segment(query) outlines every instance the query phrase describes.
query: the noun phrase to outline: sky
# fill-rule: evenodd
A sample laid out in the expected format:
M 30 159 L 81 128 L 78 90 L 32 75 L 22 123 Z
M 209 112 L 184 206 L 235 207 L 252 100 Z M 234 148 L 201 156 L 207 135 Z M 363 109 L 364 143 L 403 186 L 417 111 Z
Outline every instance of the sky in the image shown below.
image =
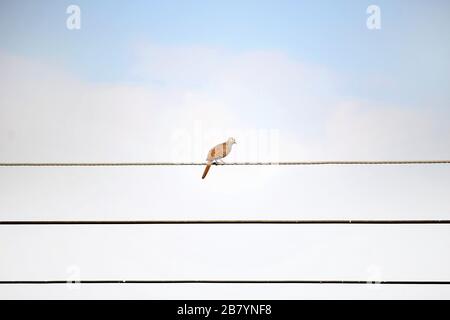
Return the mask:
M 450 159 L 450 68 L 449 59 L 450 3 L 446 1 L 137 1 L 0 1 L 0 162 L 204 161 L 209 148 L 233 135 L 237 143 L 225 161 L 387 160 Z M 0 227 L 0 280 L 132 278 L 277 279 L 450 280 L 450 234 L 447 226 L 227 226 L 31 227 Z M 201 180 L 202 167 L 96 168 L 0 168 L 0 219 L 450 219 L 450 172 L 446 165 L 431 166 L 297 167 L 213 167 L 205 180 Z M 199 285 L 97 286 L 62 287 L 0 287 L 0 298 L 365 298 L 450 298 L 449 287 L 285 286 Z M 367 29 L 367 6 L 375 4 L 380 8 L 381 29 Z M 80 7 L 80 29 L 67 29 L 67 7 L 74 4 Z

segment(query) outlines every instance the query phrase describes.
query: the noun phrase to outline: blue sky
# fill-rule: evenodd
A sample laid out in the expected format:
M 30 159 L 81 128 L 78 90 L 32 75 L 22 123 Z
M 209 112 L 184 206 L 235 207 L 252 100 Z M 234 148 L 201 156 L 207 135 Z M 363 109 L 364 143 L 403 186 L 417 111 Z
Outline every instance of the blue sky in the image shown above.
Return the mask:
M 279 50 L 298 60 L 323 66 L 344 76 L 343 94 L 378 99 L 385 101 L 411 105 L 432 100 L 436 107 L 444 107 L 449 100 L 447 86 L 450 69 L 448 58 L 450 51 L 447 36 L 450 31 L 450 20 L 448 16 L 450 5 L 447 1 L 380 1 L 376 3 L 382 9 L 382 31 L 368 31 L 365 25 L 366 15 L 365 10 L 371 1 L 222 1 L 137 1 L 124 5 L 119 1 L 25 1 L 3 2 L 0 23 L 1 49 L 58 63 L 89 81 L 112 82 L 141 81 L 128 72 L 135 57 L 134 49 L 137 44 L 148 41 L 164 45 L 205 45 L 234 51 L 257 50 Z M 82 12 L 82 29 L 73 33 L 65 29 L 65 8 L 72 3 L 80 5 Z M 381 89 L 373 78 L 388 78 L 393 83 L 391 87 Z

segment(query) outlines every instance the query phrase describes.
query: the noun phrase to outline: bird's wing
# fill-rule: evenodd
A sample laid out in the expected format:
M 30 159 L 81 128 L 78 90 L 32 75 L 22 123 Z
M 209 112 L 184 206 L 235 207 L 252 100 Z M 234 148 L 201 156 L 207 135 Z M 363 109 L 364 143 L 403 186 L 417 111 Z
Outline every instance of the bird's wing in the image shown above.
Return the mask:
M 229 153 L 227 149 L 227 145 L 225 142 L 217 145 L 209 151 L 207 159 L 209 161 L 211 161 L 223 158 L 224 157 Z

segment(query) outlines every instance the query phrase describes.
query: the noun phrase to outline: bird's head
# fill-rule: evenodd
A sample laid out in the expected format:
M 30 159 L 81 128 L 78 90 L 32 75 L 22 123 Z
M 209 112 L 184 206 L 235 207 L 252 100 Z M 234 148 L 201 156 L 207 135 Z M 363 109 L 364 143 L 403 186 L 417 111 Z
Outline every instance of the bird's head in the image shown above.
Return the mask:
M 230 137 L 227 142 L 228 142 L 229 146 L 230 145 L 236 144 L 236 142 L 234 138 L 232 137 Z

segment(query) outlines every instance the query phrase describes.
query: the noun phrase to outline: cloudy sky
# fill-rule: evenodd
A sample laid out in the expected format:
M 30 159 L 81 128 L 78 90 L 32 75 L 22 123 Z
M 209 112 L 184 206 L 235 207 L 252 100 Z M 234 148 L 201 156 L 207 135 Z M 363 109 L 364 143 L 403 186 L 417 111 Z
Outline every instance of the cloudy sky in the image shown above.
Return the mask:
M 449 1 L 132 1 L 1 1 L 0 6 L 0 162 L 203 161 L 209 148 L 233 135 L 238 143 L 226 161 L 380 160 L 450 159 L 450 46 L 447 39 L 450 30 Z M 5 226 L 0 228 L 0 280 L 101 279 L 320 279 L 375 280 L 450 280 L 450 229 L 445 226 L 225 226 L 51 226 Z M 213 167 L 203 182 L 201 167 L 72 168 L 0 168 L 0 219 L 450 219 L 450 169 L 444 165 L 399 167 Z M 450 298 L 450 288 L 430 286 L 386 287 L 346 286 L 142 285 L 0 287 L 1 298 L 354 298 Z M 381 10 L 381 30 L 368 30 L 366 8 L 375 3 Z M 66 8 L 75 3 L 81 10 L 80 29 L 68 30 Z

